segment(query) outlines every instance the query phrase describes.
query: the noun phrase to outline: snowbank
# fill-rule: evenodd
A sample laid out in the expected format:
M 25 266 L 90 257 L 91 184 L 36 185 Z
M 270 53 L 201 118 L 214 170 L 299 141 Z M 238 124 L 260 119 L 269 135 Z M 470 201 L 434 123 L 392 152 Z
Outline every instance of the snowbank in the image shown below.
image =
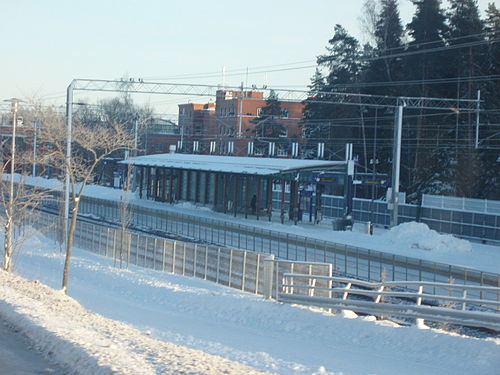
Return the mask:
M 0 283 L 2 287 L 0 294 L 0 318 L 17 327 L 37 345 L 38 349 L 55 361 L 74 370 L 74 374 L 85 375 L 129 374 L 133 375 L 194 373 L 199 374 L 262 374 L 265 373 L 223 358 L 155 339 L 140 331 L 120 322 L 107 319 L 83 307 L 73 299 L 36 281 L 28 281 L 0 270 Z
M 390 229 L 387 233 L 382 234 L 382 238 L 394 244 L 412 249 L 419 249 L 428 251 L 461 253 L 473 251 L 470 241 L 459 239 L 449 234 L 444 235 L 430 229 L 427 224 L 414 222 L 407 222 Z

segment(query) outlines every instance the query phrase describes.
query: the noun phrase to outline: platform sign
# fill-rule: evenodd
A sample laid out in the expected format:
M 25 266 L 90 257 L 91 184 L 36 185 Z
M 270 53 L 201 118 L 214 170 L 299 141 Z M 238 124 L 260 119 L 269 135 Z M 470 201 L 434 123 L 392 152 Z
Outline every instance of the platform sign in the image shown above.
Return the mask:
M 386 187 L 388 185 L 389 181 L 388 176 L 386 175 L 379 175 L 381 174 L 373 176 L 374 175 L 356 175 L 354 181 L 353 179 L 353 184 L 358 185 L 367 185 L 372 186 L 374 185 Z
M 340 174 L 326 173 L 322 174 L 312 175 L 312 182 L 324 184 L 343 184 L 344 182 L 344 176 Z

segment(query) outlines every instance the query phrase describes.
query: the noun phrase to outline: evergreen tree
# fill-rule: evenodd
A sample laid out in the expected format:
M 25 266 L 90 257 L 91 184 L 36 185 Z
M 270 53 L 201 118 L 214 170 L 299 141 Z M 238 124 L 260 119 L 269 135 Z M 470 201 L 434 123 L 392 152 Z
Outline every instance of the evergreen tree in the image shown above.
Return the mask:
M 278 96 L 274 90 L 271 90 L 266 102 L 265 106 L 261 108 L 259 116 L 251 121 L 255 126 L 252 132 L 256 135 L 255 147 L 262 150 L 265 154 L 266 147 L 270 142 L 274 142 L 279 147 L 283 147 L 287 140 L 286 136 L 287 131 L 282 119 L 283 115 L 283 111 Z
M 403 29 L 399 13 L 397 0 L 381 0 L 381 8 L 374 35 L 376 40 L 375 53 L 376 58 L 372 62 L 366 76 L 368 82 L 377 82 L 396 81 L 400 79 L 402 75 L 402 71 L 401 58 L 390 56 L 402 51 L 402 43 Z M 383 94 L 388 94 L 392 95 L 396 94 L 393 89 L 383 89 Z M 382 93 L 380 89 L 370 89 L 371 93 Z
M 320 139 L 325 137 L 325 123 L 321 120 L 326 118 L 324 112 L 325 114 L 326 105 L 320 102 L 325 95 L 321 94 L 325 91 L 325 80 L 319 69 L 317 67 L 311 80 L 311 84 L 309 86 L 308 99 L 305 103 L 303 111 L 303 118 L 300 125 L 303 127 L 306 138 L 311 139 Z
M 319 98 L 329 100 L 328 92 L 340 93 L 347 90 L 341 85 L 357 83 L 361 74 L 362 66 L 362 52 L 358 41 L 347 32 L 342 26 L 337 24 L 334 28 L 334 35 L 328 42 L 327 48 L 328 53 L 317 58 L 318 66 L 328 71 L 323 83 L 318 81 L 319 75 L 313 78 L 314 91 L 321 87 L 323 92 Z M 331 159 L 341 154 L 346 142 L 352 142 L 358 135 L 357 128 L 350 125 L 357 125 L 358 112 L 354 106 L 324 104 L 306 106 L 307 133 L 315 136 L 318 141 L 325 142 L 325 157 Z M 318 97 L 318 91 L 310 93 Z M 345 118 L 351 119 L 346 124 Z
M 266 102 L 266 106 L 262 107 L 260 113 L 259 117 L 253 120 L 256 125 L 254 130 L 257 136 L 263 138 L 276 138 L 280 136 L 286 135 L 286 129 L 282 121 L 278 120 L 282 117 L 281 101 L 280 103 L 278 96 L 274 90 L 271 90 Z
M 455 77 L 466 78 L 465 83 L 458 80 L 454 89 L 448 96 L 466 99 L 475 99 L 477 90 L 481 88 L 478 83 L 474 82 L 473 77 L 483 75 L 487 56 L 485 46 L 481 44 L 484 40 L 484 24 L 479 15 L 477 0 L 451 0 L 448 18 L 450 30 L 449 37 L 449 45 L 454 46 L 461 44 L 465 44 L 464 48 L 458 48 L 450 50 L 447 55 L 447 61 L 452 64 L 449 69 L 455 72 Z M 474 147 L 474 129 L 475 117 L 473 113 L 469 112 L 463 115 L 457 112 L 455 116 L 455 128 L 451 134 L 455 135 L 447 139 L 455 145 L 455 154 L 450 156 L 454 161 L 456 180 L 456 190 L 458 195 L 470 197 L 479 195 L 479 188 L 472 181 L 478 181 L 483 171 L 479 158 L 479 153 Z M 479 45 L 473 45 L 473 43 L 479 43 Z
M 500 114 L 497 109 L 500 108 L 500 81 L 492 79 L 485 82 L 481 90 L 481 95 L 484 100 L 482 108 L 486 110 L 481 115 L 481 123 L 479 141 L 479 148 L 482 166 L 482 172 L 480 177 L 481 187 L 478 197 L 489 199 L 493 199 L 500 200 L 500 164 L 497 160 L 500 143 L 500 138 L 498 134 L 498 128 L 494 125 L 500 123 Z M 496 8 L 495 3 L 490 3 L 486 11 L 485 27 L 488 43 L 486 70 L 487 76 L 496 76 L 500 75 L 500 46 L 498 42 L 500 38 L 500 10 Z
M 425 97 L 439 97 L 444 95 L 440 85 L 429 85 L 426 81 L 445 77 L 446 73 L 443 62 L 443 52 L 421 53 L 414 53 L 422 50 L 439 48 L 445 45 L 444 39 L 447 31 L 446 18 L 441 7 L 441 0 L 412 0 L 416 7 L 416 11 L 411 22 L 407 26 L 408 33 L 411 38 L 408 48 L 409 56 L 403 59 L 404 69 L 404 79 L 411 81 L 420 81 L 420 85 L 411 85 L 408 89 L 408 96 Z M 439 133 L 442 119 L 438 117 L 424 117 L 424 110 L 411 111 L 417 115 L 414 123 L 408 124 L 409 129 L 406 134 L 410 144 L 405 150 L 405 155 L 407 163 L 407 174 L 406 189 L 410 192 L 415 192 L 418 198 L 424 183 L 437 175 L 432 167 L 439 161 L 444 163 L 446 158 L 439 158 L 440 153 L 435 148 L 439 148 L 441 135 Z M 447 167 L 441 164 L 442 169 Z M 436 189 L 435 183 L 432 189 Z

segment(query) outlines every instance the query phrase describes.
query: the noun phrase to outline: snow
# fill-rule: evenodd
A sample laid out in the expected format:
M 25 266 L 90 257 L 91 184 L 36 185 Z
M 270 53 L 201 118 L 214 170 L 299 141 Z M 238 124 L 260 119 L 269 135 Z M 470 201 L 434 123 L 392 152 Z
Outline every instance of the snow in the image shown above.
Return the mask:
M 78 369 L 78 374 L 165 374 L 182 373 L 205 374 L 249 374 L 265 371 L 280 374 L 321 374 L 325 375 L 390 374 L 497 374 L 500 367 L 500 338 L 479 339 L 449 334 L 437 329 L 420 330 L 416 325 L 405 327 L 386 321 L 378 321 L 373 317 L 362 317 L 350 311 L 335 315 L 301 307 L 281 304 L 199 279 L 184 277 L 131 266 L 128 270 L 114 268 L 112 260 L 75 248 L 70 276 L 69 297 L 58 290 L 61 280 L 64 256 L 55 244 L 40 235 L 29 239 L 16 257 L 15 271 L 25 278 L 0 272 L 0 317 L 14 325 L 36 342 L 42 352 L 57 361 Z
M 134 157 L 120 163 L 126 164 L 129 163 L 135 165 L 165 167 L 192 170 L 214 171 L 255 175 L 268 175 L 293 171 L 303 169 L 318 168 L 318 170 L 336 168 L 345 168 L 346 162 L 342 161 L 329 161 L 265 158 L 209 155 L 198 155 L 174 153 L 168 153 L 166 154 L 157 154 Z
M 382 235 L 382 238 L 392 243 L 412 249 L 418 249 L 437 252 L 448 252 L 454 255 L 458 253 L 471 252 L 472 248 L 470 241 L 460 239 L 448 234 L 442 234 L 430 229 L 425 223 L 409 222 L 398 225 Z

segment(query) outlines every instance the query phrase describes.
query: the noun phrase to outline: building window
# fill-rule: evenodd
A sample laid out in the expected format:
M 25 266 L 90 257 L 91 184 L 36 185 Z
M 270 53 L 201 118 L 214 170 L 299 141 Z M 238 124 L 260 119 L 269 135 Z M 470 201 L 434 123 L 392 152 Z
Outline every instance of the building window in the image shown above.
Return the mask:
M 288 109 L 284 108 L 285 109 L 281 109 L 281 112 L 280 117 L 283 118 L 288 118 Z

